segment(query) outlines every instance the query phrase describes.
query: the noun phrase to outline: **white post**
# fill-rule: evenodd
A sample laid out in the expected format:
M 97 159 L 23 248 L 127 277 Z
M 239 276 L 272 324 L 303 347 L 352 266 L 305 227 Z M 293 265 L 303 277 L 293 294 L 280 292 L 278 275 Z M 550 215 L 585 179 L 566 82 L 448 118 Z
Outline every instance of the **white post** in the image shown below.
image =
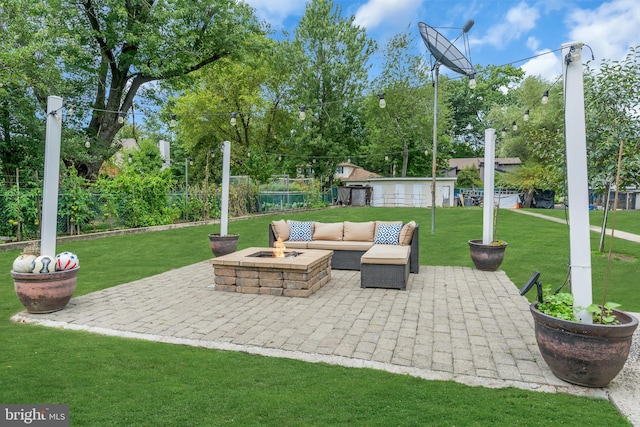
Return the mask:
M 220 235 L 224 237 L 227 233 L 228 227 L 228 216 L 229 194 L 230 165 L 230 141 L 223 141 L 223 173 L 222 178 L 221 223 L 221 230 Z
M 484 191 L 483 214 L 483 245 L 489 245 L 493 240 L 493 236 L 494 194 L 495 159 L 495 145 L 496 133 L 495 129 L 490 128 L 485 130 L 485 145 L 484 168 Z
M 583 68 L 580 56 L 583 44 L 579 42 L 563 44 L 562 50 L 564 81 L 566 145 L 568 192 L 570 235 L 570 272 L 571 288 L 574 298 L 574 305 L 585 308 L 592 304 L 592 288 L 588 196 L 588 183 L 586 137 L 583 82 Z M 576 315 L 584 323 L 591 323 L 593 319 L 585 309 Z
M 432 184 L 431 191 L 432 195 L 431 206 L 431 234 L 435 233 L 435 218 L 436 196 L 436 184 L 437 162 L 437 136 L 438 102 L 438 91 L 439 69 L 440 64 L 436 63 L 434 67 L 435 74 L 434 81 L 434 107 L 433 130 L 432 166 Z
M 47 100 L 46 132 L 45 147 L 45 158 L 43 192 L 43 202 L 41 232 L 41 255 L 46 255 L 52 257 L 56 255 L 56 243 L 58 196 L 59 168 L 60 157 L 63 98 L 56 96 L 49 96 Z

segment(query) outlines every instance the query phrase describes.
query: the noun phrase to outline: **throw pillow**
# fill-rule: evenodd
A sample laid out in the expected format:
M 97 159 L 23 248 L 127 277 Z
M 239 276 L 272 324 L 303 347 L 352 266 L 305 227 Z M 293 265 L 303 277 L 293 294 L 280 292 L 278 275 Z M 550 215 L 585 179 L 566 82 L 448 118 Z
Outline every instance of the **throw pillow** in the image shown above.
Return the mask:
M 344 221 L 344 241 L 359 241 L 372 242 L 374 239 L 375 222 L 372 221 L 368 222 L 354 222 Z
M 288 223 L 284 220 L 277 221 L 272 221 L 272 227 L 276 239 L 280 238 L 283 242 L 289 239 L 290 232 L 290 228 Z
M 327 223 L 315 222 L 313 229 L 313 240 L 341 241 L 342 241 L 343 237 L 343 223 Z
M 399 237 L 402 226 L 402 224 L 379 224 L 374 241 L 375 244 L 382 244 L 399 245 Z
M 415 221 L 410 221 L 402 227 L 400 234 L 399 240 L 399 244 L 402 245 L 410 245 L 416 225 Z
M 289 241 L 312 241 L 312 221 L 305 222 L 297 221 L 289 221 L 290 232 Z

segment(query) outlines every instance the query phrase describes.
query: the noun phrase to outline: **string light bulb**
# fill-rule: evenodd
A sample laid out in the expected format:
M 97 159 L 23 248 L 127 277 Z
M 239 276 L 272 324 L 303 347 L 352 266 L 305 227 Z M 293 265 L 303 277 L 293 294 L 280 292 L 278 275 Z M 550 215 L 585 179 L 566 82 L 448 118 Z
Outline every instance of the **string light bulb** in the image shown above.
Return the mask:
M 301 105 L 299 108 L 299 120 L 304 121 L 306 117 L 306 107 L 305 105 Z
M 237 125 L 237 121 L 236 116 L 237 118 L 237 114 L 236 112 L 232 112 L 231 115 L 230 124 L 235 127 Z
M 518 127 L 516 121 L 513 121 L 512 123 L 512 127 L 513 131 L 517 131 L 518 129 Z
M 501 134 L 503 138 L 506 137 L 506 127 L 503 127 L 502 130 Z
M 169 126 L 172 128 L 174 128 L 177 124 L 177 118 L 175 114 L 172 114 L 170 120 Z
M 524 114 L 523 119 L 524 121 L 528 121 L 529 119 L 529 115 L 530 111 L 531 110 L 527 109 Z
M 474 73 L 470 75 L 469 74 L 469 78 L 468 87 L 472 90 L 476 88 L 477 84 L 475 77 L 476 74 Z
M 385 154 L 384 160 L 387 161 L 389 160 L 389 156 Z
M 85 141 L 85 144 L 84 144 L 86 148 L 90 148 L 91 144 L 90 142 L 90 138 L 88 136 Z
M 545 105 L 549 102 L 548 101 L 549 92 L 547 89 L 543 94 L 541 101 L 542 104 Z
M 119 124 L 123 124 L 124 122 L 124 117 L 125 117 L 123 112 L 121 110 L 118 114 L 118 118 L 117 121 Z
M 380 93 L 379 95 L 378 93 L 379 101 L 379 106 L 382 110 L 383 109 L 386 107 L 385 93 Z

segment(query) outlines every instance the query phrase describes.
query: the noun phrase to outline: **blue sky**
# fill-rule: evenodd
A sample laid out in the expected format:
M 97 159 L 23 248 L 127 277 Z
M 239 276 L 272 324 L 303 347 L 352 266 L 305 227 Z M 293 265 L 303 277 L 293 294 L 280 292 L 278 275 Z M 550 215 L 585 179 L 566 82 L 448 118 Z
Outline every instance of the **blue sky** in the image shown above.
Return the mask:
M 355 23 L 366 29 L 369 36 L 382 45 L 393 35 L 409 28 L 415 36 L 416 52 L 424 53 L 426 49 L 418 33 L 418 22 L 422 21 L 433 27 L 462 27 L 468 19 L 473 19 L 475 24 L 468 34 L 471 48 L 470 56 L 473 64 L 488 65 L 500 65 L 513 62 L 531 75 L 538 75 L 552 82 L 562 71 L 560 52 L 537 56 L 560 48 L 563 43 L 580 40 L 592 48 L 596 64 L 603 60 L 622 60 L 631 46 L 640 45 L 640 0 L 542 0 L 538 1 L 480 0 L 335 0 L 334 3 L 340 5 L 344 16 L 355 16 Z M 304 11 L 306 2 L 299 0 L 244 0 L 255 8 L 259 17 L 271 23 L 272 29 L 293 31 Z M 453 40 L 460 31 L 443 29 L 441 33 Z

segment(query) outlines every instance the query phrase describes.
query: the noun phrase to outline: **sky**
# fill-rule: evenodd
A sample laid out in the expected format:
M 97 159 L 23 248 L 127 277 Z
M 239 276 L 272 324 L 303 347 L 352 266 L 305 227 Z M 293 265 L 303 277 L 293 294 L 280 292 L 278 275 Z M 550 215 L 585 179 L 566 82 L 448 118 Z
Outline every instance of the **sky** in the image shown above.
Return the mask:
M 595 67 L 603 60 L 614 61 L 624 59 L 630 47 L 640 45 L 640 0 L 543 0 L 537 1 L 515 0 L 334 0 L 335 4 L 341 7 L 343 16 L 355 16 L 355 23 L 366 29 L 368 35 L 382 46 L 394 35 L 409 28 L 414 35 L 416 53 L 430 57 L 419 35 L 418 22 L 423 22 L 438 29 L 446 37 L 453 40 L 460 34 L 460 30 L 447 28 L 460 28 L 471 18 L 476 23 L 468 33 L 470 62 L 483 66 L 511 64 L 522 68 L 529 75 L 539 76 L 553 83 L 562 72 L 561 52 L 553 52 L 566 43 L 580 41 L 589 46 L 593 52 Z M 276 32 L 285 30 L 293 33 L 304 11 L 306 2 L 301 0 L 244 0 L 256 9 L 258 17 L 267 21 Z M 583 52 L 583 61 L 590 60 L 592 55 L 586 47 Z M 455 45 L 464 53 L 463 45 L 459 42 Z

